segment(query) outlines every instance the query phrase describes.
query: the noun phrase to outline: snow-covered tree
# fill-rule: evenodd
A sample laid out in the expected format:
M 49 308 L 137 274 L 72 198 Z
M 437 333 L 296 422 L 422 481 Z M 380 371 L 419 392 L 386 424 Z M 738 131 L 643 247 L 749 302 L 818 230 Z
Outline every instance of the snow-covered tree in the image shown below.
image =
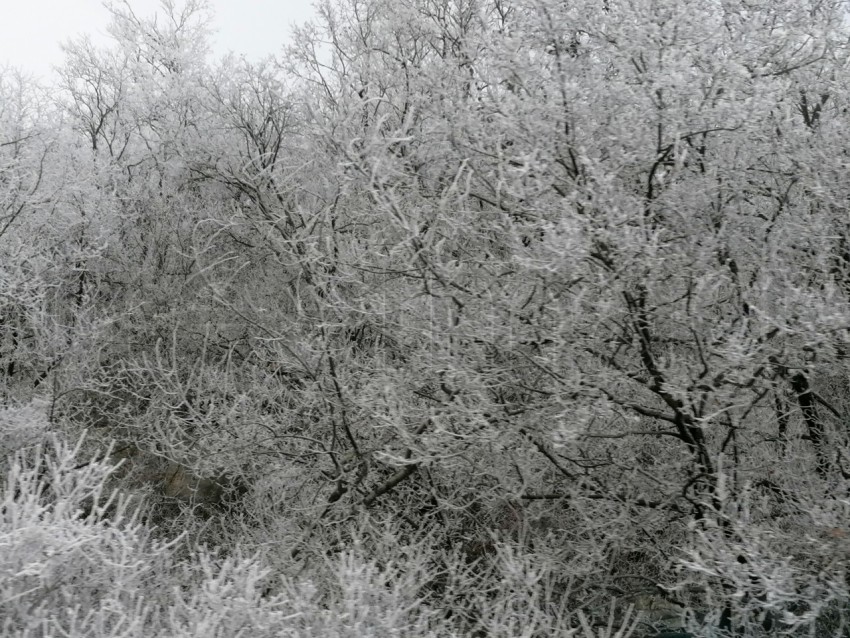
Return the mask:
M 147 491 L 157 525 L 247 555 L 279 572 L 277 596 L 305 574 L 315 579 L 311 631 L 319 633 L 324 611 L 345 609 L 346 631 L 441 630 L 541 635 L 607 622 L 612 596 L 646 609 L 648 626 L 666 616 L 698 635 L 834 635 L 844 630 L 849 603 L 844 562 L 850 453 L 847 352 L 850 306 L 846 168 L 848 30 L 844 0 L 604 0 L 321 0 L 314 21 L 297 28 L 283 56 L 258 62 L 208 57 L 209 5 L 164 1 L 157 17 L 140 16 L 129 2 L 111 4 L 113 45 L 71 40 L 55 98 L 7 72 L 0 83 L 0 252 L 0 358 L 4 400 L 23 405 L 33 396 L 49 405 L 50 423 L 72 437 L 88 427 L 91 450 L 115 438 L 125 465 L 109 479 L 133 492 Z M 206 594 L 190 588 L 181 633 L 202 631 Z M 383 620 L 361 614 L 367 600 L 381 600 Z M 378 520 L 399 537 L 396 547 L 375 530 Z M 246 608 L 266 609 L 253 590 Z M 246 584 L 255 568 L 237 560 Z

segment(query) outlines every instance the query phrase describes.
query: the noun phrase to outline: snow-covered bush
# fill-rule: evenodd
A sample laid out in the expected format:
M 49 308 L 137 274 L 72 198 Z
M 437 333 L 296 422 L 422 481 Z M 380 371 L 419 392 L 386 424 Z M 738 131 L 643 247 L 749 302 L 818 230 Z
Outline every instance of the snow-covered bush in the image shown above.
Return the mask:
M 580 617 L 550 608 L 555 602 L 551 570 L 515 545 L 499 543 L 490 564 L 474 570 L 461 553 L 440 554 L 429 535 L 401 541 L 397 527 L 363 526 L 363 534 L 348 539 L 348 547 L 318 557 L 299 575 L 274 577 L 268 560 L 245 555 L 238 545 L 225 553 L 187 544 L 184 534 L 167 540 L 150 527 L 138 502 L 108 488 L 116 466 L 100 458 L 81 461 L 82 440 L 72 447 L 54 435 L 45 435 L 46 442 L 19 449 L 9 457 L 0 495 L 0 635 L 21 638 L 61 637 L 76 638 L 171 636 L 176 638 L 293 637 L 434 636 L 465 635 L 474 627 L 496 637 L 574 635 Z M 589 625 L 581 629 L 591 638 Z
M 20 450 L 13 455 L 4 480 L 0 508 L 0 625 L 3 635 L 38 636 L 124 635 L 135 627 L 142 628 L 158 601 L 150 595 L 157 590 L 156 581 L 167 566 L 171 547 L 169 543 L 154 540 L 136 513 L 129 511 L 127 499 L 106 492 L 105 487 L 113 466 L 96 459 L 81 464 L 78 459 L 79 444 L 73 447 L 53 437 L 47 444 Z

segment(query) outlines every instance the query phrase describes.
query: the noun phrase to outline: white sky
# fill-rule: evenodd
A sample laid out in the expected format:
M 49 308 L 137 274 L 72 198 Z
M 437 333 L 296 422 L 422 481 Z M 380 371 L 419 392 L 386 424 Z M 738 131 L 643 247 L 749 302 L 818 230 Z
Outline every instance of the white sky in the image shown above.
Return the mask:
M 62 55 L 59 43 L 86 32 L 98 43 L 108 43 L 106 28 L 110 16 L 103 6 L 103 0 L 0 0 L 0 65 L 9 64 L 30 73 L 46 77 L 52 73 L 52 67 L 61 63 Z M 213 48 L 216 55 L 232 50 L 254 60 L 268 54 L 278 53 L 282 45 L 288 41 L 291 25 L 304 22 L 312 16 L 312 0 L 209 0 L 215 12 Z M 159 5 L 159 0 L 129 0 L 139 17 L 153 15 Z

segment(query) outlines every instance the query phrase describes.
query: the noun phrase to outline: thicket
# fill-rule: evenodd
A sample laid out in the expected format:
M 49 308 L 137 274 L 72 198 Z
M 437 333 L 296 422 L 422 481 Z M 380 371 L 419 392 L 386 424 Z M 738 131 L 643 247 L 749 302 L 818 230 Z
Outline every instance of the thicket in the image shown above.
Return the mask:
M 849 636 L 850 466 L 848 347 L 850 324 L 850 231 L 847 138 L 850 34 L 844 0 L 323 0 L 280 55 L 258 63 L 209 56 L 209 8 L 203 0 L 165 1 L 157 18 L 137 15 L 129 2 L 110 4 L 112 46 L 99 47 L 83 36 L 65 44 L 65 61 L 48 87 L 7 68 L 0 76 L 0 457 L 0 631 L 9 636 L 627 636 L 680 628 L 698 636 Z

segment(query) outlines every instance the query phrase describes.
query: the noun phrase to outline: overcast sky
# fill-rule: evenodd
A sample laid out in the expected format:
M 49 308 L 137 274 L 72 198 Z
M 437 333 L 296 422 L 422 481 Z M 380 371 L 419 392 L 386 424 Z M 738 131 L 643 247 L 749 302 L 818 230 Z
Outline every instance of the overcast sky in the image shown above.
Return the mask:
M 63 56 L 58 44 L 78 34 L 87 33 L 97 42 L 106 42 L 108 37 L 106 31 L 109 15 L 101 0 L 0 0 L 0 64 L 10 64 L 37 75 L 46 76 L 50 74 L 52 66 L 61 63 Z M 277 53 L 289 36 L 291 25 L 309 19 L 312 14 L 311 0 L 209 0 L 215 11 L 214 51 L 217 55 L 231 50 L 255 60 L 269 53 Z M 159 0 L 130 0 L 138 16 L 151 16 L 159 5 Z

